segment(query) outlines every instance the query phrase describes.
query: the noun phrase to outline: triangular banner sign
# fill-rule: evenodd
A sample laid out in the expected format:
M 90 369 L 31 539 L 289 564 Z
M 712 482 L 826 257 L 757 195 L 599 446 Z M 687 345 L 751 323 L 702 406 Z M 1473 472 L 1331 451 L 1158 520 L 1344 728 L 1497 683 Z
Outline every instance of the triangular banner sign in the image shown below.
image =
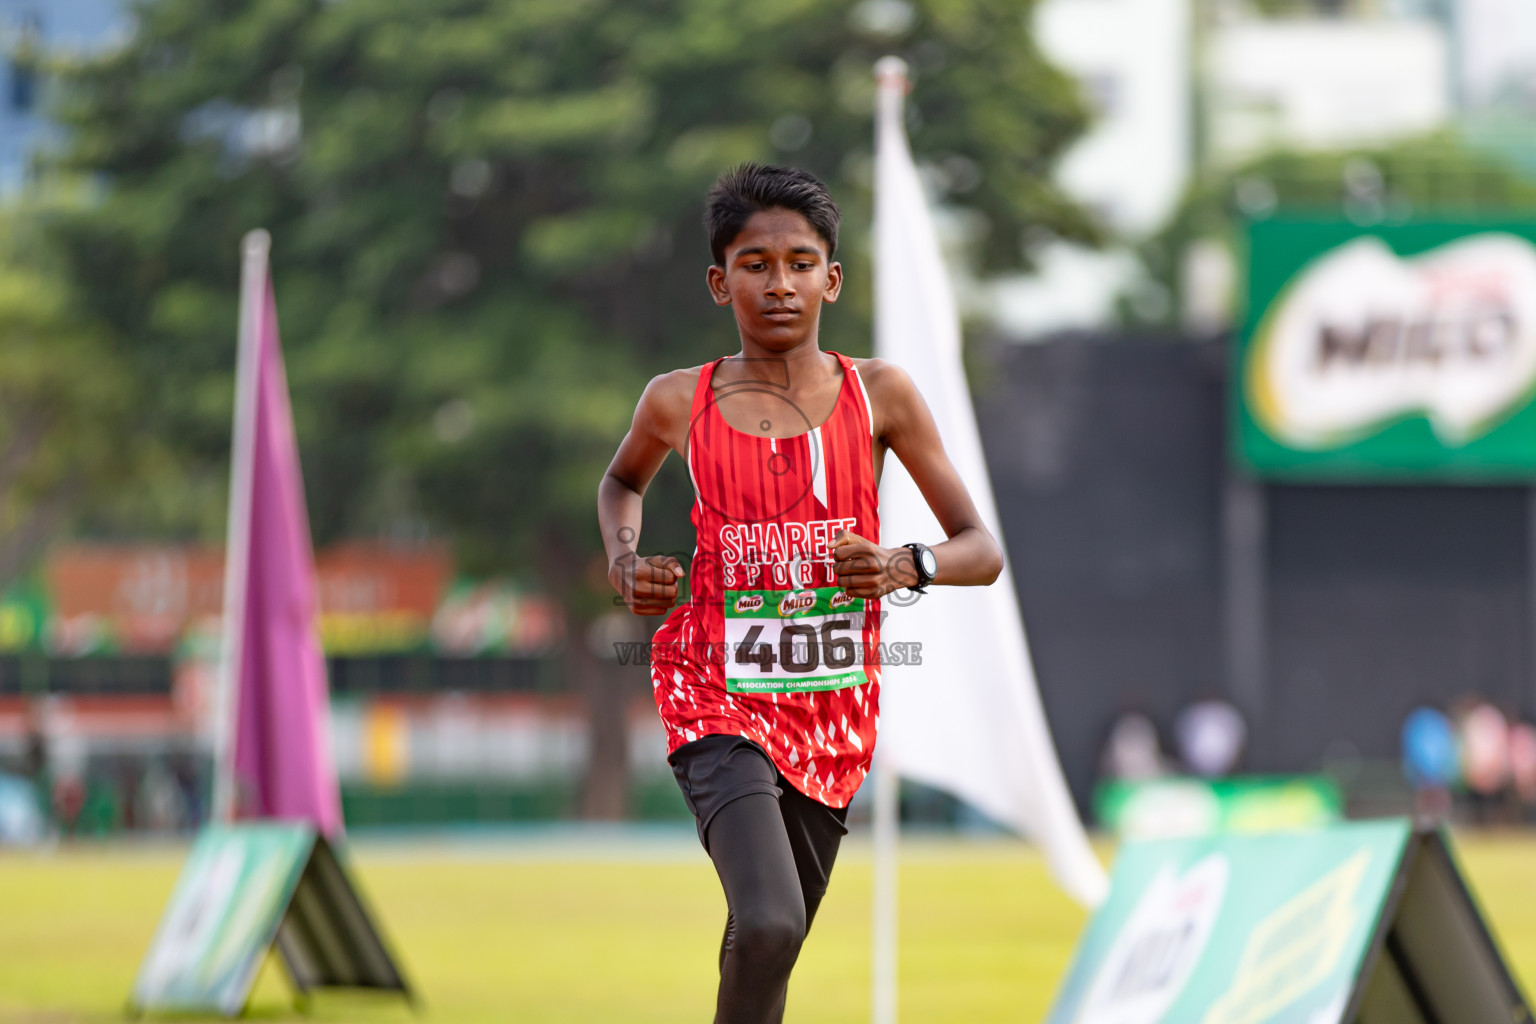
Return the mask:
M 1459 873 L 1445 838 L 1438 831 L 1417 831 L 1404 819 L 1275 834 L 1212 836 L 1128 844 L 1118 858 L 1108 899 L 1092 920 L 1047 1024 L 1523 1024 L 1531 1014 Z
M 274 943 L 295 990 L 303 997 L 318 988 L 357 988 L 394 991 L 413 997 L 331 844 L 308 824 L 250 823 L 206 828 L 194 845 L 142 966 L 129 1003 L 130 1011 L 212 1012 L 234 1017 L 244 1010 L 260 966 Z

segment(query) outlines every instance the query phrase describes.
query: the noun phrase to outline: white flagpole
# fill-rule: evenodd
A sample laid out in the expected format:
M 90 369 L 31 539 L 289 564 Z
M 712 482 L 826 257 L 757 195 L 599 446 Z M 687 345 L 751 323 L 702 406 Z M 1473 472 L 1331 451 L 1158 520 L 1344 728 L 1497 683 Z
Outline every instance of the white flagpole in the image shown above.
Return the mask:
M 223 630 L 215 704 L 215 775 L 211 822 L 220 823 L 232 822 L 235 813 L 234 744 L 248 572 L 259 360 L 258 320 L 264 307 L 271 236 L 262 228 L 246 233 L 241 246 L 242 255 L 235 409 L 233 419 L 230 492 L 227 523 L 223 612 Z
M 898 947 L 897 938 L 899 821 L 899 779 L 889 757 L 881 755 L 878 746 L 874 761 L 873 849 L 872 1024 L 896 1024 L 898 991 L 897 968 Z
M 896 1024 L 898 1012 L 898 895 L 899 829 L 899 778 L 888 749 L 877 745 L 873 766 L 874 800 L 872 813 L 873 872 L 872 915 L 872 1024 Z M 904 95 L 907 87 L 906 66 L 899 58 L 887 57 L 876 63 L 877 105 L 892 102 L 885 92 Z M 882 230 L 879 215 L 880 198 L 876 199 L 875 234 Z M 880 275 L 882 268 L 876 266 L 875 273 Z M 875 252 L 879 255 L 878 238 Z
M 898 1012 L 898 874 L 899 852 L 899 778 L 888 748 L 877 745 L 873 767 L 874 801 L 872 812 L 873 872 L 872 917 L 872 1024 L 896 1024 Z M 899 58 L 887 57 L 876 63 L 877 107 L 893 102 L 899 104 L 907 89 L 906 66 Z M 877 197 L 875 226 L 877 237 L 882 227 L 879 214 L 881 199 Z M 877 132 L 881 130 L 882 116 L 877 116 Z M 876 266 L 875 273 L 879 275 L 883 268 Z M 880 249 L 877 238 L 877 261 Z

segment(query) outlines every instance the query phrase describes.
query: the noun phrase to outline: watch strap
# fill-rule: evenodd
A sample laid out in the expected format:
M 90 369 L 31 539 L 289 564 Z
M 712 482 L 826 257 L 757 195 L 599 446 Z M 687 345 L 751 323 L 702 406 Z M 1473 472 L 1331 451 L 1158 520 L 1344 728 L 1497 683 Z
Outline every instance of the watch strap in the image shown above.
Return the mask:
M 931 550 L 925 545 L 918 542 L 913 542 L 902 545 L 907 549 L 912 552 L 914 568 L 918 581 L 916 585 L 906 588 L 917 593 L 926 593 L 926 589 L 933 581 L 934 577 L 926 570 L 924 557 L 925 553 L 931 558 Z

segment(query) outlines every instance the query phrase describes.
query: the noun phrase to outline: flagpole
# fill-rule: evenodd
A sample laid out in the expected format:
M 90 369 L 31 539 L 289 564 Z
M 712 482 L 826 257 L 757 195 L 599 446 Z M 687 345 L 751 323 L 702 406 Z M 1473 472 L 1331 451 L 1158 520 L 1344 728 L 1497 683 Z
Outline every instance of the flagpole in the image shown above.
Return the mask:
M 873 855 L 872 991 L 872 1024 L 896 1024 L 898 991 L 897 968 L 899 813 L 899 779 L 889 757 L 879 752 L 878 747 L 874 760 Z
M 874 800 L 872 816 L 873 865 L 872 922 L 872 1024 L 896 1024 L 898 1008 L 898 867 L 899 845 L 899 780 L 888 749 L 877 746 L 873 764 Z M 900 58 L 888 56 L 875 63 L 874 70 L 877 87 L 876 134 L 888 130 L 891 104 L 899 114 L 908 88 L 907 65 Z M 876 196 L 875 230 L 878 237 L 883 228 L 879 213 L 882 196 Z M 884 270 L 879 264 L 880 245 L 877 237 L 875 274 L 878 279 Z
M 216 696 L 214 783 L 212 822 L 227 823 L 235 817 L 234 730 L 239 704 L 239 667 L 241 663 L 248 575 L 258 382 L 260 364 L 258 319 L 262 314 L 271 240 L 266 229 L 248 231 L 241 243 L 241 277 L 235 405 L 232 429 L 230 494 L 227 520 L 223 609 L 223 629 Z

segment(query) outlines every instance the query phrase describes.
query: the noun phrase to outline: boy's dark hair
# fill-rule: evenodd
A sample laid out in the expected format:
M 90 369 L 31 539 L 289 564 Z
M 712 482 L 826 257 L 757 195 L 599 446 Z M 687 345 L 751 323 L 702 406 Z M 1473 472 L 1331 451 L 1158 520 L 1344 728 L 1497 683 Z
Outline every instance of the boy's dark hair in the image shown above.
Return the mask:
M 704 219 L 715 264 L 724 266 L 726 248 L 740 233 L 752 214 L 774 208 L 782 208 L 801 214 L 827 244 L 828 258 L 835 252 L 841 214 L 826 185 L 812 173 L 796 168 L 764 165 L 748 162 L 722 174 L 707 195 Z

